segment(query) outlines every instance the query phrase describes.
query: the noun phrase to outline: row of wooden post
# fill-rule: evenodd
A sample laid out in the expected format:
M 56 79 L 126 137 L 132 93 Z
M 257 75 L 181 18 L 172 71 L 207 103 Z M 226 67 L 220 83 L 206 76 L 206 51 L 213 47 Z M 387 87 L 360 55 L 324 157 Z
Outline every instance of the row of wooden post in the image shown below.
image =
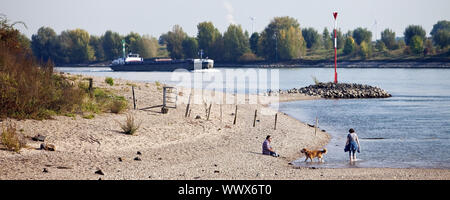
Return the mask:
M 185 117 L 191 116 L 190 115 L 191 112 L 190 105 L 192 93 L 189 97 L 187 107 L 186 105 Z M 134 86 L 132 86 L 132 92 L 134 109 L 136 109 L 136 101 L 135 97 Z M 236 104 L 234 116 L 233 125 L 235 125 L 237 120 L 237 115 L 238 107 Z M 318 119 L 316 116 L 315 125 L 315 132 L 314 130 L 315 135 L 317 135 L 317 131 L 319 124 Z M 253 127 L 255 127 L 256 126 L 257 110 L 256 108 L 255 110 L 253 123 Z M 93 85 L 93 81 L 90 77 L 89 82 L 89 91 L 92 91 Z M 211 102 L 208 109 L 207 118 L 207 120 L 209 120 L 212 104 Z M 274 130 L 276 130 L 277 124 L 277 119 L 278 113 L 275 114 L 274 125 Z M 220 118 L 222 124 L 222 104 L 220 104 Z
M 186 105 L 185 116 L 186 117 L 190 116 L 191 111 L 190 106 L 191 99 L 191 95 L 190 95 L 188 100 L 188 104 Z M 233 125 L 235 125 L 237 121 L 238 107 L 236 104 L 234 115 Z M 207 111 L 207 121 L 208 119 L 209 121 L 212 104 L 211 102 L 210 104 Z M 223 121 L 223 117 L 222 104 L 220 104 L 220 119 L 221 123 Z M 254 115 L 253 126 L 254 127 L 256 126 L 257 110 L 256 108 Z M 274 130 L 276 130 L 277 123 L 277 119 L 278 113 L 276 113 L 275 116 L 274 126 Z

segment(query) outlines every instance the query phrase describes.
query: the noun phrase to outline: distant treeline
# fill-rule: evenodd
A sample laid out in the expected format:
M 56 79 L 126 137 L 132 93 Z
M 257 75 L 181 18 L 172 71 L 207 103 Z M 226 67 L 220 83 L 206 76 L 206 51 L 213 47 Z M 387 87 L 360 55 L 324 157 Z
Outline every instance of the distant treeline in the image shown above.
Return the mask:
M 34 55 L 45 62 L 50 59 L 57 63 L 84 63 L 98 61 L 109 61 L 122 56 L 122 39 L 126 41 L 126 51 L 140 54 L 144 58 L 169 56 L 174 59 L 191 58 L 199 58 L 199 51 L 203 50 L 203 57 L 208 57 L 217 61 L 228 62 L 239 62 L 265 60 L 270 62 L 277 61 L 283 61 L 302 58 L 328 59 L 333 48 L 334 31 L 326 28 L 320 33 L 313 28 L 301 28 L 299 23 L 295 18 L 287 17 L 275 17 L 261 33 L 257 32 L 250 34 L 242 29 L 241 25 L 230 24 L 223 34 L 210 22 L 202 22 L 197 25 L 198 31 L 196 37 L 189 37 L 178 24 L 169 31 L 161 35 L 158 40 L 150 36 L 143 36 L 132 32 L 125 36 L 107 30 L 103 36 L 93 36 L 81 29 L 67 30 L 58 35 L 50 27 L 42 27 L 31 37 L 30 46 Z M 431 37 L 427 39 L 425 29 L 419 25 L 410 25 L 404 29 L 404 38 L 398 38 L 392 30 L 386 29 L 381 32 L 381 39 L 372 42 L 372 32 L 365 28 L 357 28 L 344 34 L 341 30 L 337 30 L 337 46 L 339 55 L 348 58 L 368 59 L 380 56 L 384 58 L 399 56 L 430 56 L 448 53 L 450 42 L 450 21 L 443 20 L 436 23 L 430 33 Z

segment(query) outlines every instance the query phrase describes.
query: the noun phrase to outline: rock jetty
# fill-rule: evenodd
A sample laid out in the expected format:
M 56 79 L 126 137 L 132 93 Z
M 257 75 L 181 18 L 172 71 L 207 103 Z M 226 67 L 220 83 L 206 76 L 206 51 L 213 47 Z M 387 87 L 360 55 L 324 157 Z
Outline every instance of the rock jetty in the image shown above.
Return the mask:
M 293 93 L 299 93 L 311 96 L 319 96 L 323 98 L 335 98 L 333 99 L 341 98 L 345 99 L 358 98 L 385 98 L 393 96 L 381 88 L 380 88 L 367 85 L 351 83 L 339 83 L 335 84 L 335 83 L 330 82 L 328 83 L 320 83 L 297 89 L 295 88 L 287 90 L 280 90 L 280 94 Z

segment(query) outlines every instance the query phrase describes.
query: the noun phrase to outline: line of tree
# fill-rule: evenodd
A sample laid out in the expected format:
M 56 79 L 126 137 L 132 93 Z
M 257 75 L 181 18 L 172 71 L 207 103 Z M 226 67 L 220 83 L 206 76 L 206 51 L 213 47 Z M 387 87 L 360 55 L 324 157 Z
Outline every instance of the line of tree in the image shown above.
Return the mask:
M 126 48 L 131 52 L 138 53 L 145 58 L 148 58 L 157 56 L 159 46 L 156 38 L 146 35 L 142 36 L 132 32 L 125 36 L 121 36 L 117 32 L 107 31 L 101 36 L 92 36 L 86 31 L 81 29 L 67 30 L 58 35 L 51 27 L 41 27 L 36 34 L 33 34 L 31 40 L 31 48 L 34 55 L 39 59 L 45 62 L 50 59 L 56 63 L 86 63 L 94 61 L 109 61 L 122 56 L 122 40 L 125 40 Z
M 197 36 L 190 36 L 177 24 L 171 30 L 161 35 L 159 39 L 146 35 L 142 36 L 132 32 L 124 37 L 115 32 L 107 31 L 101 36 L 90 36 L 86 31 L 79 29 L 63 31 L 61 34 L 57 35 L 54 30 L 48 27 L 41 27 L 31 40 L 31 49 L 36 57 L 45 61 L 51 59 L 57 63 L 77 63 L 112 60 L 122 55 L 122 46 L 121 41 L 125 40 L 129 52 L 139 53 L 143 58 L 148 58 L 167 55 L 174 59 L 193 58 L 200 57 L 199 52 L 203 51 L 203 57 L 208 57 L 218 61 L 226 61 L 230 62 L 259 60 L 276 61 L 299 59 L 306 55 L 307 49 L 310 54 L 323 50 L 330 50 L 334 48 L 334 30 L 324 29 L 321 34 L 315 29 L 310 27 L 302 28 L 296 19 L 287 16 L 273 18 L 263 31 L 250 34 L 242 29 L 241 25 L 230 24 L 225 32 L 221 33 L 211 21 L 202 22 L 197 25 Z M 386 52 L 402 50 L 404 55 L 436 54 L 436 51 L 447 53 L 450 45 L 450 21 L 443 20 L 436 23 L 430 33 L 431 38 L 427 38 L 425 29 L 418 25 L 411 25 L 405 28 L 404 37 L 399 39 L 391 29 L 386 29 L 381 32 L 381 39 L 372 42 L 373 33 L 366 28 L 359 27 L 344 34 L 340 30 L 336 30 L 338 52 L 343 55 L 350 56 L 358 56 L 364 59 L 371 57 L 373 52 Z M 168 52 L 160 51 L 163 49 Z

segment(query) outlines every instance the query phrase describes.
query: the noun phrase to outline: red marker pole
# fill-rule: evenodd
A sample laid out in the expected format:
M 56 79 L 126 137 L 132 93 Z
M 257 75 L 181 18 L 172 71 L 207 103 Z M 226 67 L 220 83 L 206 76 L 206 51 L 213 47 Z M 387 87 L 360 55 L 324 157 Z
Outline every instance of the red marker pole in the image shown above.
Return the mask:
M 334 83 L 337 83 L 337 17 L 338 13 L 337 12 L 333 12 L 334 20 L 335 18 L 334 29 L 334 40 L 335 56 L 335 72 Z

